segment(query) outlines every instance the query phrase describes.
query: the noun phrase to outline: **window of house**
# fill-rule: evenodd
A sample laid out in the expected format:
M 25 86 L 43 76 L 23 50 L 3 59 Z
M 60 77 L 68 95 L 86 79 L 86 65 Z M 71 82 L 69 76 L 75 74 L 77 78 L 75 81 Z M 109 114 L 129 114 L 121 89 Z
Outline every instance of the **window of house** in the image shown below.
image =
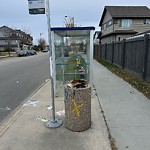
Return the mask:
M 107 22 L 106 27 L 107 28 L 112 25 L 112 20 L 111 20 Z
M 106 30 L 106 24 L 104 24 L 104 30 Z
M 106 30 L 106 24 L 103 24 L 102 26 L 102 30 Z
M 108 23 L 108 26 L 112 25 L 112 21 L 111 19 Z
M 119 22 L 119 27 L 128 28 L 130 28 L 132 24 L 132 20 L 130 19 L 121 19 Z
M 15 34 L 19 37 L 21 35 L 18 33 Z
M 144 19 L 144 24 L 150 24 L 150 19 Z
M 111 42 L 111 37 L 109 37 L 108 40 L 108 42 Z
M 118 41 L 121 41 L 121 37 L 118 37 Z
M 12 33 L 7 33 L 7 36 L 12 36 L 14 34 Z

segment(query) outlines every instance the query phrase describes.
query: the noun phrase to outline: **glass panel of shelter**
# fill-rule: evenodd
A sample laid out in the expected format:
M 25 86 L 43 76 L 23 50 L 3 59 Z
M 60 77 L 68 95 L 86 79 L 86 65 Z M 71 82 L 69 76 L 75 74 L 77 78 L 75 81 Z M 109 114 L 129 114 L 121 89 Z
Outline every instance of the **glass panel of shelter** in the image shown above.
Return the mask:
M 88 30 L 80 31 L 80 30 L 73 31 L 69 30 L 71 31 L 58 31 L 54 32 L 54 39 L 55 55 L 55 59 L 56 79 L 56 94 L 59 95 L 63 93 L 63 85 L 67 83 L 67 81 L 73 80 L 76 79 L 76 80 L 80 79 L 84 79 L 88 81 L 89 81 L 89 77 L 90 67 L 89 68 L 90 62 L 90 31 Z M 82 32 L 84 33 L 81 34 L 81 32 Z M 79 32 L 80 34 L 78 35 Z

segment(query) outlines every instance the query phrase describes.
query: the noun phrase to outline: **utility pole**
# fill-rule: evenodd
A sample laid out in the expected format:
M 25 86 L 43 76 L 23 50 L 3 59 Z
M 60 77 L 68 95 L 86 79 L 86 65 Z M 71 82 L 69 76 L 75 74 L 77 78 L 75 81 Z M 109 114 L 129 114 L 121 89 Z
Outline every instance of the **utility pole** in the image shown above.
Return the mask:
M 53 55 L 52 52 L 52 48 L 51 35 L 51 31 L 50 16 L 50 11 L 49 0 L 46 0 L 46 10 L 47 20 L 48 30 L 48 34 L 49 50 L 49 62 L 50 72 L 51 86 L 51 90 L 52 106 L 52 114 L 53 118 L 49 120 L 49 121 L 45 123 L 46 127 L 52 128 L 56 128 L 62 125 L 63 121 L 62 123 L 62 120 L 58 119 L 55 118 L 55 102 L 54 87 L 54 83 L 53 70 L 54 72 L 53 67 L 53 65 L 54 65 L 52 59 Z

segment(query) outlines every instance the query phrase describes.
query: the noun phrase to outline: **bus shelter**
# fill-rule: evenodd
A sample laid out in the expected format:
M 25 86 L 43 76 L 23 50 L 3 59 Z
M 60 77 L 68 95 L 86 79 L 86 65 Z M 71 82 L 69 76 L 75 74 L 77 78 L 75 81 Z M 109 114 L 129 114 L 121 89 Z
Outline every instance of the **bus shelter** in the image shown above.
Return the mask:
M 52 74 L 54 81 L 54 92 L 56 96 L 62 96 L 64 93 L 64 85 L 68 82 L 66 81 L 84 79 L 92 86 L 92 69 L 93 49 L 93 35 L 95 28 L 93 27 L 54 27 L 56 28 L 51 28 L 52 49 L 52 60 L 53 66 L 52 70 L 53 74 Z

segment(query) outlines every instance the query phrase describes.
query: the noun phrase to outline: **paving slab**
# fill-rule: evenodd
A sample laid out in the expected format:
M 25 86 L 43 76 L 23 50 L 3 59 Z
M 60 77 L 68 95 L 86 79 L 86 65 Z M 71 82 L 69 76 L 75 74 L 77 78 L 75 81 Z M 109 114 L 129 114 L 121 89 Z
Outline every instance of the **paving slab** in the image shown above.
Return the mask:
M 98 63 L 99 62 L 94 61 L 93 69 L 94 71 L 94 84 L 103 109 L 106 120 L 112 136 L 115 139 L 118 150 L 150 150 L 150 141 L 149 143 L 150 135 L 150 100 L 146 98 L 143 94 L 138 91 L 122 79 L 106 69 L 105 67 Z

